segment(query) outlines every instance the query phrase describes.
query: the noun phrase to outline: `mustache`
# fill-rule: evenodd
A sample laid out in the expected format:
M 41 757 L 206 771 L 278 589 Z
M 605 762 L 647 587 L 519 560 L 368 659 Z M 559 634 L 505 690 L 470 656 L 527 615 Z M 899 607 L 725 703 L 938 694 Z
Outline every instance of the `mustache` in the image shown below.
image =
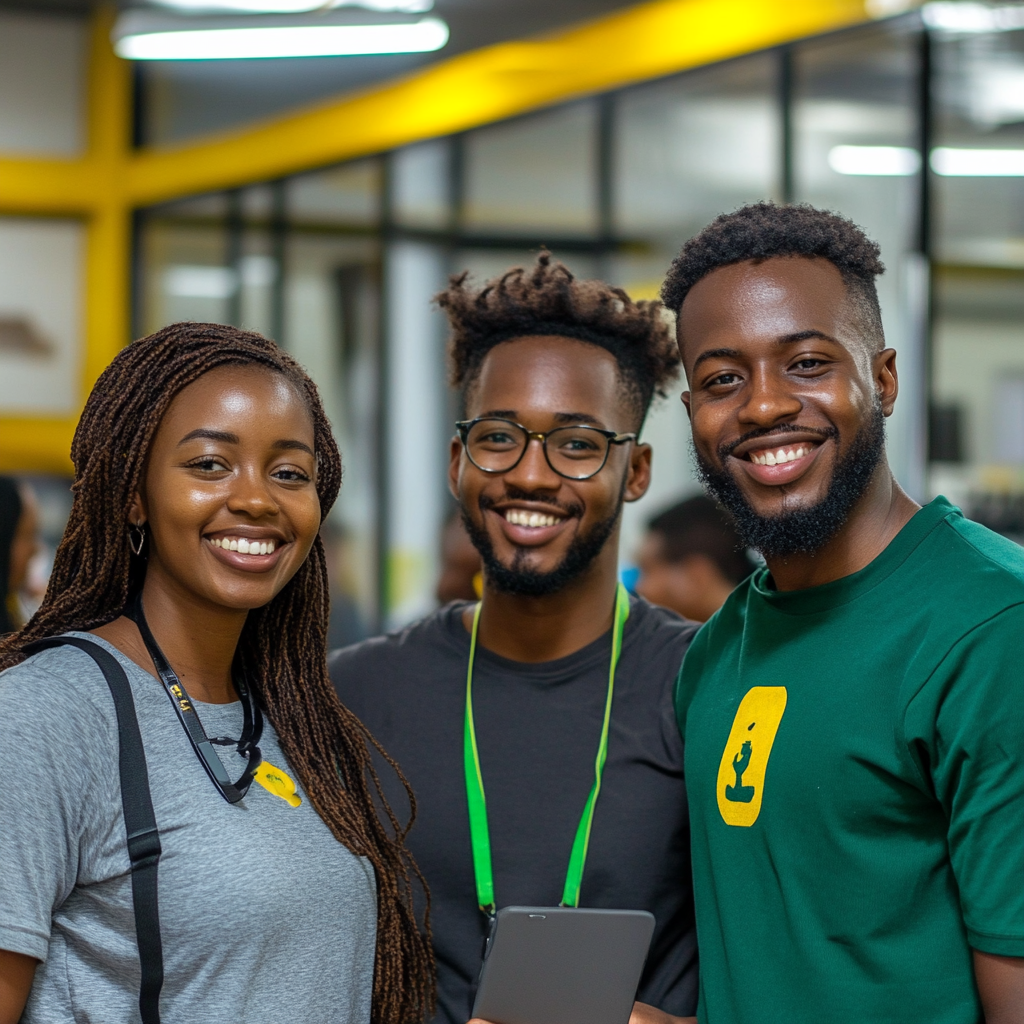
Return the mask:
M 580 503 L 570 502 L 563 502 L 553 499 L 549 494 L 542 492 L 531 492 L 506 484 L 505 493 L 499 500 L 485 495 L 481 495 L 478 502 L 479 507 L 482 512 L 491 509 L 500 502 L 511 501 L 537 502 L 556 508 L 568 518 L 582 518 L 585 509 Z
M 791 424 L 779 424 L 771 427 L 759 428 L 749 431 L 733 441 L 720 445 L 717 450 L 718 457 L 723 461 L 732 454 L 735 449 L 746 442 L 766 437 L 777 437 L 790 433 L 813 434 L 819 436 L 824 440 L 837 440 L 840 432 L 834 427 L 822 428 L 802 427 Z

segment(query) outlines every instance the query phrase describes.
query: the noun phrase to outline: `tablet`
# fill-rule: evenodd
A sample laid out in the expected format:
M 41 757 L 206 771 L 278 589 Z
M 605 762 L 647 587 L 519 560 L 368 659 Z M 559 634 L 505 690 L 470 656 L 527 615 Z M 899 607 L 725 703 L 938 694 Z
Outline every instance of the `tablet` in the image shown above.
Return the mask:
M 656 921 L 647 911 L 568 908 L 510 907 L 499 910 L 486 945 L 472 1016 L 499 1024 L 627 1024 Z

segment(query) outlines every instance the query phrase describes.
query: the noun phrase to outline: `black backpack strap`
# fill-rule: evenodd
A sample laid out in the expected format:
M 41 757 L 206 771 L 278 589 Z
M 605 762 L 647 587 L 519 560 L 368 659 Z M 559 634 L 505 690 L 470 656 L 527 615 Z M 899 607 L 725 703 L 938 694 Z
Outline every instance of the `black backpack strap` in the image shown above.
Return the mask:
M 103 673 L 115 705 L 119 739 L 119 775 L 131 873 L 133 904 L 141 969 L 139 1004 L 142 1024 L 160 1024 L 159 997 L 163 982 L 163 966 L 158 907 L 158 865 L 162 851 L 149 786 L 147 765 L 130 684 L 122 666 L 107 650 L 98 644 L 81 637 L 50 637 L 25 645 L 26 654 L 65 645 L 74 646 L 90 656 Z

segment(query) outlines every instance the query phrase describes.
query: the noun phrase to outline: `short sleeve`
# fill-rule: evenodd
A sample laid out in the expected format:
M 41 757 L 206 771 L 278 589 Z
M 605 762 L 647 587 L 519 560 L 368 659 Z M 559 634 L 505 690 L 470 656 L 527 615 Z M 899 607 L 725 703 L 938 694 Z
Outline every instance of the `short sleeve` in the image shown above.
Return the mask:
M 1024 605 L 1016 605 L 983 622 L 959 641 L 908 705 L 903 731 L 914 760 L 928 776 L 947 816 L 950 857 L 959 890 L 964 921 L 971 946 L 979 951 L 1002 956 L 1024 956 Z
M 64 672 L 47 671 L 59 658 L 62 669 L 72 661 L 61 658 L 61 652 L 45 652 L 0 675 L 0 905 L 0 948 L 46 960 L 53 912 L 70 894 L 76 882 L 80 859 L 84 809 L 95 784 L 95 761 L 88 754 L 99 754 L 104 744 L 93 702 L 78 702 Z

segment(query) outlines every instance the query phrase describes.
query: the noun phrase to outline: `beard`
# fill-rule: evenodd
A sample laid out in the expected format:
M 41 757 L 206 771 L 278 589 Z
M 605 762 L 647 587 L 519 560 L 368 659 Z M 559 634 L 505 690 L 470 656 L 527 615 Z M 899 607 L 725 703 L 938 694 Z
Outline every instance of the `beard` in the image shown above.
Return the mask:
M 482 558 L 486 582 L 502 593 L 526 597 L 540 597 L 557 593 L 582 576 L 591 566 L 613 533 L 621 517 L 625 478 L 614 510 L 608 517 L 596 523 L 585 533 L 580 533 L 573 539 L 561 561 L 551 570 L 543 572 L 528 567 L 529 548 L 517 548 L 510 566 L 502 563 L 495 554 L 492 542 L 485 528 L 473 522 L 463 506 L 461 510 L 462 521 L 473 544 Z M 571 516 L 582 517 L 583 508 L 577 505 L 565 505 L 562 510 Z M 509 487 L 506 497 L 513 499 L 530 500 L 531 496 Z M 494 503 L 481 499 L 481 511 Z M 544 498 L 546 504 L 552 504 L 549 498 Z
M 816 553 L 832 540 L 847 521 L 850 513 L 865 491 L 885 451 L 885 427 L 881 404 L 875 401 L 870 418 L 858 431 L 848 451 L 836 464 L 826 495 L 815 505 L 773 515 L 762 515 L 753 508 L 731 474 L 726 469 L 719 469 L 702 457 L 691 440 L 691 450 L 698 477 L 706 490 L 729 513 L 744 543 L 767 558 Z M 758 436 L 760 432 L 753 432 L 736 442 L 720 448 L 718 454 L 723 465 L 731 451 L 742 441 Z M 822 432 L 823 437 L 838 440 L 838 432 L 834 427 Z M 764 436 L 780 437 L 780 430 L 774 428 Z

